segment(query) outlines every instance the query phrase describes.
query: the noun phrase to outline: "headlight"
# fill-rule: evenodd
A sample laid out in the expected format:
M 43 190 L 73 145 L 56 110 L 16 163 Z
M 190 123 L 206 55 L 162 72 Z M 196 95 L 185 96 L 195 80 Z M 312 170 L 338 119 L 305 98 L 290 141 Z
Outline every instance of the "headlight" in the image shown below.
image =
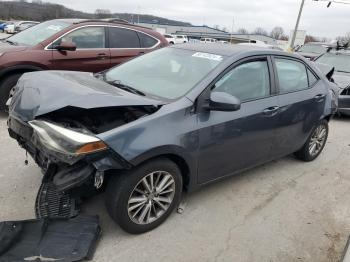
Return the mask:
M 96 152 L 107 149 L 107 145 L 101 140 L 94 136 L 82 133 L 69 129 L 65 128 L 49 122 L 38 120 L 34 120 L 29 122 L 30 126 L 34 129 L 34 138 L 49 149 L 58 153 L 72 156 L 72 157 Z
M 5 53 L 0 53 L 0 58 L 3 54 Z

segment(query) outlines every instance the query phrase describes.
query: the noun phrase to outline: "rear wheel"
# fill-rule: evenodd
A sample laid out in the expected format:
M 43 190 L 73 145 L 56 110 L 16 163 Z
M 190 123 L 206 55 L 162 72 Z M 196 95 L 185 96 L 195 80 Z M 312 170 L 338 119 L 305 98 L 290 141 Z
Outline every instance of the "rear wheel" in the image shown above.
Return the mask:
M 177 165 L 173 162 L 164 158 L 153 160 L 120 175 L 117 174 L 113 175 L 107 186 L 106 199 L 106 203 L 108 211 L 111 216 L 120 226 L 124 230 L 133 234 L 138 234 L 146 232 L 153 229 L 163 223 L 172 212 L 179 202 L 182 194 L 182 178 L 181 173 Z
M 5 110 L 6 108 L 6 103 L 10 96 L 11 92 L 11 91 L 15 86 L 16 85 L 18 80 L 22 74 L 13 74 L 4 78 L 0 84 L 0 108 L 1 110 Z
M 310 136 L 304 145 L 300 150 L 295 153 L 295 155 L 297 158 L 307 162 L 312 161 L 318 157 L 324 148 L 325 145 L 328 137 L 328 132 L 329 130 L 328 125 L 328 121 L 324 120 L 323 120 L 319 122 L 319 123 L 313 130 Z

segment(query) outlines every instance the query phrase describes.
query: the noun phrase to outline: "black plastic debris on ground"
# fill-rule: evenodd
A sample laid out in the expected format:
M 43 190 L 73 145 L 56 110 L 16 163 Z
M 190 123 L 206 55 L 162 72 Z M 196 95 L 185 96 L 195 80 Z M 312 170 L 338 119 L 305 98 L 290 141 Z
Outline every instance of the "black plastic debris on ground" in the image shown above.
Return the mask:
M 35 261 L 51 261 L 67 262 L 87 260 L 91 260 L 97 244 L 101 231 L 98 216 L 93 216 L 81 215 L 71 219 L 53 218 L 8 222 L 0 222 L 0 262 Z

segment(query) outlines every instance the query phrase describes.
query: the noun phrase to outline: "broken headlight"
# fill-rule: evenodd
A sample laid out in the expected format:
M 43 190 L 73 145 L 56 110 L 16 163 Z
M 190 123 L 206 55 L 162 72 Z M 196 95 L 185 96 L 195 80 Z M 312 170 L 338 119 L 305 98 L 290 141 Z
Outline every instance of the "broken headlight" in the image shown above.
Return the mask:
M 72 157 L 92 153 L 103 150 L 107 149 L 107 145 L 102 141 L 96 137 L 92 135 L 86 134 L 57 125 L 49 122 L 38 120 L 29 121 L 29 125 L 34 129 L 34 139 L 39 141 L 43 145 L 49 149 L 55 152 L 72 156 Z

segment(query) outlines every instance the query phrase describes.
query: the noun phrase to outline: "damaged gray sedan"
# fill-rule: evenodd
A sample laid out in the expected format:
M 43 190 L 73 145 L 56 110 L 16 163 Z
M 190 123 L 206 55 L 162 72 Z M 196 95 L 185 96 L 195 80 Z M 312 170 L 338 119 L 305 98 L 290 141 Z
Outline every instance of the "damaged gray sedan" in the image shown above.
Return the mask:
M 73 217 L 78 214 L 81 201 L 85 198 L 101 192 L 105 193 L 107 209 L 112 218 L 126 231 L 132 233 L 143 233 L 160 225 L 179 203 L 183 191 L 190 191 L 210 182 L 292 153 L 304 161 L 311 161 L 317 158 L 325 146 L 328 134 L 328 122 L 335 111 L 334 96 L 329 87 L 329 81 L 315 68 L 302 58 L 274 50 L 258 49 L 244 46 L 187 44 L 162 49 L 137 58 L 119 66 L 95 75 L 81 72 L 49 71 L 24 74 L 19 80 L 10 103 L 8 125 L 10 134 L 32 157 L 44 173 L 43 182 L 38 194 L 36 204 L 37 217 Z

